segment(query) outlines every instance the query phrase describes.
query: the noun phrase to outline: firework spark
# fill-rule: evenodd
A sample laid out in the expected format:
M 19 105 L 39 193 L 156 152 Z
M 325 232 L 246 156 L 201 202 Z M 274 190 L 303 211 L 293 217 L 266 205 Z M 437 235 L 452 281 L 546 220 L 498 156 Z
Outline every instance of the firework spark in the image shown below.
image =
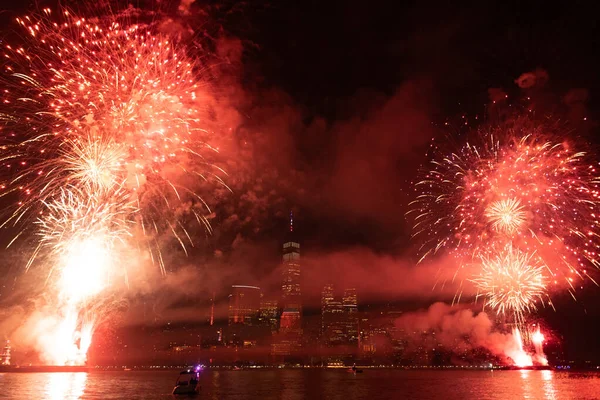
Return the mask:
M 480 275 L 473 280 L 478 291 L 485 298 L 486 304 L 500 314 L 510 313 L 514 315 L 516 321 L 523 322 L 525 313 L 537 309 L 536 302 L 542 302 L 546 296 L 546 281 L 543 274 L 544 267 L 536 264 L 536 257 L 522 252 L 509 245 L 492 257 L 483 256 L 481 261 L 482 265 Z
M 518 230 L 526 221 L 525 216 L 524 207 L 520 205 L 520 201 L 516 199 L 510 198 L 505 200 L 500 200 L 493 203 L 486 210 L 485 215 L 492 224 L 492 228 L 499 232 L 504 232 L 508 234 L 512 234 L 518 231 Z
M 600 209 L 598 163 L 564 138 L 565 134 L 552 127 L 537 124 L 525 118 L 516 118 L 490 131 L 476 131 L 474 139 L 456 151 L 438 155 L 431 162 L 431 168 L 415 186 L 417 194 L 409 212 L 414 218 L 414 237 L 422 240 L 421 260 L 443 251 L 456 257 L 461 263 L 474 265 L 482 257 L 493 257 L 489 250 L 509 244 L 526 254 L 536 253 L 541 263 L 547 270 L 543 272 L 549 284 L 567 288 L 573 294 L 586 278 L 593 281 L 587 270 L 599 265 L 600 233 Z
M 4 114 L 5 132 L 2 161 L 5 169 L 13 172 L 4 183 L 4 194 L 19 193 L 19 205 L 8 220 L 17 223 L 29 213 L 35 216 L 41 200 L 51 202 L 61 188 L 68 184 L 80 188 L 86 185 L 107 188 L 122 186 L 131 191 L 131 202 L 138 204 L 138 218 L 145 228 L 155 226 L 167 210 L 174 210 L 175 203 L 190 202 L 195 213 L 200 216 L 210 211 L 201 196 L 180 183 L 194 176 L 204 180 L 215 178 L 219 183 L 221 170 L 211 164 L 211 155 L 216 150 L 210 145 L 209 114 L 205 101 L 209 87 L 199 75 L 200 67 L 186 55 L 185 49 L 147 28 L 137 25 L 123 26 L 115 19 L 99 26 L 65 12 L 60 24 L 48 18 L 26 17 L 17 21 L 30 33 L 30 47 L 7 47 L 5 69 L 8 88 L 3 95 L 4 106 L 12 109 L 12 113 Z M 18 127 L 21 132 L 13 133 Z
M 153 27 L 120 22 L 118 18 L 105 18 L 94 24 L 65 11 L 59 20 L 53 20 L 48 9 L 43 15 L 20 18 L 16 21 L 27 31 L 26 46 L 6 46 L 3 65 L 6 89 L 1 96 L 5 111 L 0 116 L 2 135 L 0 146 L 0 164 L 6 176 L 2 181 L 0 195 L 16 199 L 16 206 L 2 225 L 20 226 L 21 234 L 29 227 L 35 227 L 40 241 L 26 267 L 41 259 L 45 260 L 53 281 L 59 309 L 55 325 L 44 348 L 45 358 L 60 363 L 81 363 L 89 346 L 97 316 L 85 314 L 94 298 L 110 285 L 111 277 L 127 265 L 118 262 L 122 248 L 126 249 L 136 227 L 146 235 L 149 243 L 156 243 L 155 237 L 164 231 L 171 232 L 187 253 L 184 237 L 193 246 L 190 235 L 182 223 L 172 218 L 188 211 L 206 229 L 211 231 L 206 217 L 211 211 L 202 197 L 188 183 L 197 180 L 223 182 L 220 177 L 224 172 L 212 163 L 216 149 L 209 143 L 213 135 L 209 128 L 210 112 L 206 104 L 209 92 L 201 67 L 187 55 L 185 47 L 156 32 Z M 150 256 L 164 269 L 160 248 L 148 245 Z

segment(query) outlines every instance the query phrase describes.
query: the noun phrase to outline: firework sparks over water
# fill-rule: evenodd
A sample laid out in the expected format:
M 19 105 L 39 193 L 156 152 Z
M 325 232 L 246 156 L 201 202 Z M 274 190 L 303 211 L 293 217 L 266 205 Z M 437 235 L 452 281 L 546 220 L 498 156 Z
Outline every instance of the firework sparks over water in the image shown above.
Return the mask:
M 472 140 L 456 151 L 438 155 L 431 162 L 432 167 L 415 186 L 417 197 L 411 204 L 414 218 L 414 236 L 422 241 L 422 259 L 442 251 L 451 254 L 464 264 L 476 264 L 493 256 L 490 249 L 510 245 L 525 254 L 535 254 L 545 269 L 544 277 L 549 287 L 567 287 L 574 297 L 577 288 L 587 279 L 594 280 L 588 272 L 589 268 L 598 266 L 599 232 L 599 216 L 598 163 L 590 161 L 590 156 L 579 149 L 554 128 L 536 124 L 524 118 L 516 118 L 510 123 L 489 131 L 478 131 Z
M 210 162 L 216 150 L 209 142 L 213 134 L 208 125 L 206 101 L 210 91 L 201 74 L 202 68 L 187 55 L 184 47 L 153 31 L 152 27 L 120 22 L 115 18 L 96 24 L 66 12 L 55 20 L 48 9 L 42 15 L 16 19 L 29 35 L 22 46 L 6 46 L 3 64 L 5 89 L 1 95 L 3 104 L 0 162 L 6 178 L 2 180 L 2 197 L 16 199 L 14 210 L 3 222 L 22 229 L 18 236 L 31 226 L 36 229 L 33 233 L 40 238 L 27 267 L 41 259 L 50 272 L 60 309 L 59 316 L 47 347 L 53 342 L 65 344 L 52 349 L 42 349 L 53 363 L 81 363 L 92 339 L 94 315 L 81 317 L 89 302 L 110 284 L 110 279 L 126 266 L 118 265 L 120 249 L 127 249 L 137 227 L 147 236 L 146 243 L 156 243 L 154 236 L 169 231 L 185 251 L 193 242 L 183 223 L 171 218 L 182 206 L 207 230 L 211 229 L 205 216 L 211 212 L 203 198 L 186 183 L 198 180 L 222 182 L 222 171 Z M 159 247 L 148 245 L 149 254 L 164 272 L 165 265 Z M 74 339 L 81 343 L 75 352 Z
M 486 305 L 523 329 L 528 315 L 544 304 L 552 305 L 549 295 L 553 291 L 567 289 L 575 299 L 576 291 L 588 280 L 596 283 L 588 270 L 597 268 L 599 260 L 600 205 L 598 163 L 578 145 L 555 127 L 538 124 L 526 118 L 517 117 L 500 126 L 487 131 L 479 130 L 462 147 L 444 153 L 439 147 L 431 163 L 431 167 L 415 185 L 416 195 L 409 212 L 414 218 L 414 237 L 421 241 L 421 260 L 443 252 L 457 259 L 467 279 L 476 285 L 477 297 L 483 298 Z M 517 365 L 528 365 L 531 361 L 522 357 L 523 351 L 518 349 L 513 359 Z M 513 334 L 521 342 L 518 328 Z M 546 360 L 540 349 L 538 359 Z

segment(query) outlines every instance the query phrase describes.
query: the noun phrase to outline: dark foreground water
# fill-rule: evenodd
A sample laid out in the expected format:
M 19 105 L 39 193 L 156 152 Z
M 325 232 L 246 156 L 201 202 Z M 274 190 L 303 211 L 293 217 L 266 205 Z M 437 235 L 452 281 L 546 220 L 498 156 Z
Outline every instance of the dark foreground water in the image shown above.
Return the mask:
M 198 399 L 236 399 L 285 400 L 316 399 L 372 400 L 383 399 L 462 399 L 600 399 L 600 374 L 544 371 L 483 371 L 369 370 L 355 375 L 344 370 L 298 369 L 275 370 L 206 371 L 201 374 L 202 389 Z M 125 371 L 120 372 L 66 373 L 0 373 L 0 399 L 39 399 L 58 400 L 81 399 L 122 399 L 135 400 L 172 399 L 176 397 L 170 394 L 178 371 L 160 372 Z

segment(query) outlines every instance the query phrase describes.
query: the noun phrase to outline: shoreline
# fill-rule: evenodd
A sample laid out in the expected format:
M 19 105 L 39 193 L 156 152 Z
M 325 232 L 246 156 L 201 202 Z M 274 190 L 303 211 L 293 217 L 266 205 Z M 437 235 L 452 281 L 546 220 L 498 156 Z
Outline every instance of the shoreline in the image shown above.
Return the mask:
M 162 371 L 167 372 L 184 370 L 193 367 L 189 366 L 98 366 L 91 367 L 85 366 L 0 366 L 0 373 L 67 373 L 82 372 L 86 373 L 95 372 L 145 372 Z M 600 367 L 576 368 L 568 368 L 560 366 L 531 366 L 527 367 L 505 366 L 389 366 L 361 366 L 357 365 L 356 367 L 362 370 L 401 370 L 462 371 L 536 371 L 545 370 L 563 372 L 600 372 Z M 225 366 L 211 366 L 203 368 L 205 371 L 212 370 L 221 371 L 225 370 L 236 371 L 263 370 L 292 369 L 311 369 L 348 371 L 352 366 L 337 366 L 333 367 L 321 366 L 247 366 L 243 367 Z

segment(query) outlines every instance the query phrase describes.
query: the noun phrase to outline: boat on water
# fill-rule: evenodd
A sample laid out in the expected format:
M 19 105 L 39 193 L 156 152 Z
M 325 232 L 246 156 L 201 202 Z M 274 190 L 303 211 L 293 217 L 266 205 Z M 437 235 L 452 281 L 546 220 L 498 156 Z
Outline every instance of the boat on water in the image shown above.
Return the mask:
M 192 395 L 197 394 L 200 389 L 199 383 L 199 369 L 198 368 L 194 369 L 188 369 L 180 372 L 178 377 L 174 388 L 171 394 L 180 395 Z
M 357 373 L 363 373 L 363 371 L 362 369 L 358 369 L 356 366 L 356 364 L 354 364 L 350 369 L 349 367 L 348 372 L 351 372 L 356 374 Z

